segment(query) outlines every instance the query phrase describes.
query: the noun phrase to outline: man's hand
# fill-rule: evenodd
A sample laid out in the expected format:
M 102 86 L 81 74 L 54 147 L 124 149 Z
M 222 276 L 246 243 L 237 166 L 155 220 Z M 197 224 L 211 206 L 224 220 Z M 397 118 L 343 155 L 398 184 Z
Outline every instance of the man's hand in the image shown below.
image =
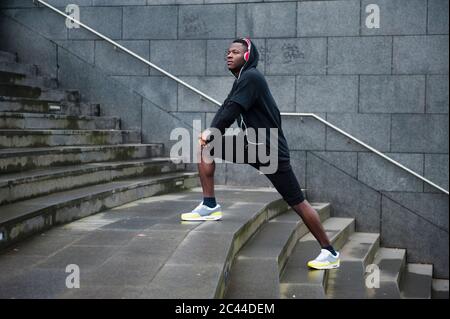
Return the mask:
M 208 142 L 209 135 L 211 134 L 211 131 L 208 129 L 204 131 L 199 135 L 199 144 L 200 144 L 202 148 L 206 146 Z

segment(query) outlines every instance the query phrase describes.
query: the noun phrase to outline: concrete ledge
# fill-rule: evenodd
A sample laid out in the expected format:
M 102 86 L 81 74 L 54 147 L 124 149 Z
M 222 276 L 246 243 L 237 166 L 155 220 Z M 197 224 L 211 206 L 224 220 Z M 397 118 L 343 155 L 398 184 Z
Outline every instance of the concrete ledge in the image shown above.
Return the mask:
M 163 150 L 163 144 L 123 144 L 121 145 L 83 146 L 67 146 L 44 148 L 0 149 L 0 173 L 10 173 L 53 166 L 60 166 L 107 161 L 115 161 L 146 158 L 153 157 L 161 157 Z
M 327 279 L 329 271 L 325 270 L 312 270 L 307 267 L 307 262 L 315 257 L 320 250 L 320 246 L 310 232 L 299 240 L 292 253 L 280 278 L 280 297 L 284 299 L 321 298 L 325 298 Z M 355 220 L 350 218 L 329 218 L 322 224 L 332 244 L 335 249 L 340 249 L 354 232 L 355 226 Z
M 432 298 L 435 299 L 449 299 L 449 280 L 439 279 L 433 279 L 432 284 Z
M 307 227 L 300 218 L 293 210 L 289 210 L 288 212 L 271 220 L 264 225 L 260 231 L 251 238 L 244 248 L 240 250 L 232 267 L 229 286 L 224 297 L 233 299 L 248 298 L 262 299 L 269 298 L 279 298 L 280 276 L 288 259 L 298 240 L 305 235 L 308 231 Z M 321 221 L 330 217 L 331 206 L 328 204 L 317 203 L 311 205 L 318 211 Z
M 185 170 L 185 164 L 176 164 L 167 158 L 151 158 L 149 159 L 136 160 L 117 162 L 111 162 L 91 163 L 80 166 L 53 167 L 50 169 L 39 170 L 3 175 L 0 176 L 0 205 L 39 196 L 45 195 L 54 192 L 62 191 L 79 187 L 108 182 L 120 179 L 142 176 L 146 176 Z
M 25 75 L 13 73 L 5 71 L 0 71 L 0 83 L 8 83 L 13 84 L 33 86 L 37 87 L 55 89 L 58 87 L 58 82 L 56 78 L 52 78 L 41 76 L 30 77 L 26 77 Z
M 16 63 L 17 61 L 17 54 L 9 53 L 11 52 L 0 51 L 0 62 Z
M 432 282 L 433 266 L 425 264 L 415 264 L 409 263 L 402 279 L 401 286 L 401 297 L 405 299 L 430 299 L 432 291 Z
M 41 147 L 62 146 L 69 145 L 73 146 L 80 145 L 112 145 L 132 143 L 141 143 L 140 131 L 122 130 L 6 130 L 0 130 L 0 148 Z
M 203 223 L 191 231 L 144 290 L 141 298 L 223 298 L 229 281 L 230 268 L 237 253 L 249 239 L 255 233 L 269 220 L 283 212 L 288 208 L 287 204 L 274 189 L 260 188 L 241 189 L 232 187 L 217 187 L 215 191 L 223 196 L 224 201 L 220 200 L 224 211 L 224 217 L 222 221 L 214 223 Z
M 244 225 L 257 221 L 263 221 L 285 210 L 287 206 L 274 189 L 216 186 L 216 197 L 223 208 L 224 216 L 220 222 L 188 223 L 180 221 L 180 214 L 189 210 L 197 205 L 202 196 L 201 188 L 141 199 L 49 230 L 26 241 L 22 241 L 0 254 L 0 298 L 147 298 L 151 295 L 157 298 L 165 297 L 176 298 L 183 296 L 190 298 L 205 296 L 214 297 L 228 254 L 232 252 L 233 233 L 237 236 L 240 229 L 249 235 Z M 82 272 L 80 289 L 68 289 L 57 273 L 63 273 L 69 263 L 78 264 Z M 83 211 L 85 207 L 81 204 L 76 210 Z M 257 218 L 261 213 L 263 218 Z
M 365 280 L 365 274 L 366 266 L 371 263 L 377 250 L 378 250 L 380 241 L 380 235 L 373 233 L 354 233 L 348 240 L 340 252 L 341 255 L 340 268 L 330 270 L 327 282 L 327 288 L 326 292 L 328 297 L 336 299 L 366 299 L 368 296 Z
M 62 224 L 91 215 L 103 210 L 121 205 L 142 198 L 170 192 L 179 191 L 196 186 L 198 182 L 198 173 L 172 173 L 150 178 L 140 178 L 108 183 L 57 193 L 18 203 L 2 206 L 2 213 L 0 217 L 0 230 L 3 239 L 0 243 L 0 249 L 4 248 L 35 233 L 49 228 L 55 225 Z
M 78 116 L 79 115 L 98 116 L 100 111 L 100 104 L 90 103 L 76 102 L 52 100 L 42 100 L 11 97 L 0 97 L 0 112 L 10 112 L 33 113 L 41 113 L 58 114 Z M 60 110 L 53 110 L 53 106 L 58 106 Z
M 31 98 L 39 100 L 66 101 L 75 102 L 79 102 L 81 98 L 80 92 L 76 90 L 49 89 L 32 86 L 22 85 L 7 83 L 0 83 L 0 97 L 5 100 L 16 97 L 21 98 Z
M 0 61 L 0 71 L 2 72 L 6 72 L 13 73 L 19 75 L 32 76 L 37 76 L 38 74 L 38 70 L 36 65 L 18 63 L 10 62 L 4 62 Z
M 385 299 L 401 299 L 400 290 L 400 284 L 402 276 L 406 268 L 406 251 L 402 249 L 380 248 L 374 258 L 374 263 L 379 267 L 380 273 L 380 284 L 379 288 L 368 289 L 368 298 Z
M 107 129 L 113 129 L 117 130 L 120 129 L 120 118 L 116 117 L 108 117 L 104 116 L 100 117 L 94 116 L 74 116 L 54 114 L 24 113 L 8 112 L 2 112 L 0 115 L 0 129 L 61 129 L 84 130 Z

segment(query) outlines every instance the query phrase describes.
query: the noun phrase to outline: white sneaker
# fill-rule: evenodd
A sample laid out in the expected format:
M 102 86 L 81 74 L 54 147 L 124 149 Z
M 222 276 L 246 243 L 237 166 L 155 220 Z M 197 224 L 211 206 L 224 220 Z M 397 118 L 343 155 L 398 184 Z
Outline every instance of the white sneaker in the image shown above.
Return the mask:
M 221 206 L 217 204 L 215 207 L 211 208 L 205 205 L 203 205 L 203 200 L 195 209 L 188 213 L 185 213 L 181 215 L 181 219 L 187 221 L 201 221 L 220 220 L 222 217 Z
M 310 261 L 307 263 L 308 267 L 321 270 L 326 269 L 330 269 L 339 268 L 340 264 L 339 256 L 340 256 L 339 252 L 336 252 L 336 256 L 333 255 L 330 251 L 326 249 L 322 249 L 320 254 L 314 260 Z

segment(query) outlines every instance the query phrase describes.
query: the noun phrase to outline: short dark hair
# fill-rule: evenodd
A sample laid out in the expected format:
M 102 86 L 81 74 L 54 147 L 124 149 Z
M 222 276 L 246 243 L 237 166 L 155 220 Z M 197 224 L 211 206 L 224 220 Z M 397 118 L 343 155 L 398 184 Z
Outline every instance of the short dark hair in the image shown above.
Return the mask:
M 239 43 L 243 44 L 246 48 L 247 51 L 248 49 L 248 45 L 246 41 L 242 39 L 238 38 L 240 39 L 236 39 L 231 43 Z

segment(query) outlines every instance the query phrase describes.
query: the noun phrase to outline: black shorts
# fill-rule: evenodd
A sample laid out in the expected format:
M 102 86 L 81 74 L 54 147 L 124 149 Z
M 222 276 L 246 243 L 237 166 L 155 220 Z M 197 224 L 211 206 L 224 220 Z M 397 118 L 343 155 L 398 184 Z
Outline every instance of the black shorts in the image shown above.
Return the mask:
M 279 160 L 276 172 L 271 174 L 264 174 L 283 198 L 290 206 L 294 206 L 304 201 L 305 198 L 297 179 L 293 171 L 289 161 L 283 160 L 284 161 Z M 249 158 L 248 149 L 248 144 L 246 140 L 245 141 L 243 150 L 237 150 L 237 135 L 224 135 L 222 138 L 222 151 L 219 157 L 215 155 L 214 149 L 211 150 L 211 155 L 216 158 L 219 158 L 226 161 L 241 164 L 248 164 L 260 171 L 262 167 L 268 165 L 265 163 L 261 163 L 258 158 Z M 233 145 L 232 152 L 226 152 L 226 145 Z

